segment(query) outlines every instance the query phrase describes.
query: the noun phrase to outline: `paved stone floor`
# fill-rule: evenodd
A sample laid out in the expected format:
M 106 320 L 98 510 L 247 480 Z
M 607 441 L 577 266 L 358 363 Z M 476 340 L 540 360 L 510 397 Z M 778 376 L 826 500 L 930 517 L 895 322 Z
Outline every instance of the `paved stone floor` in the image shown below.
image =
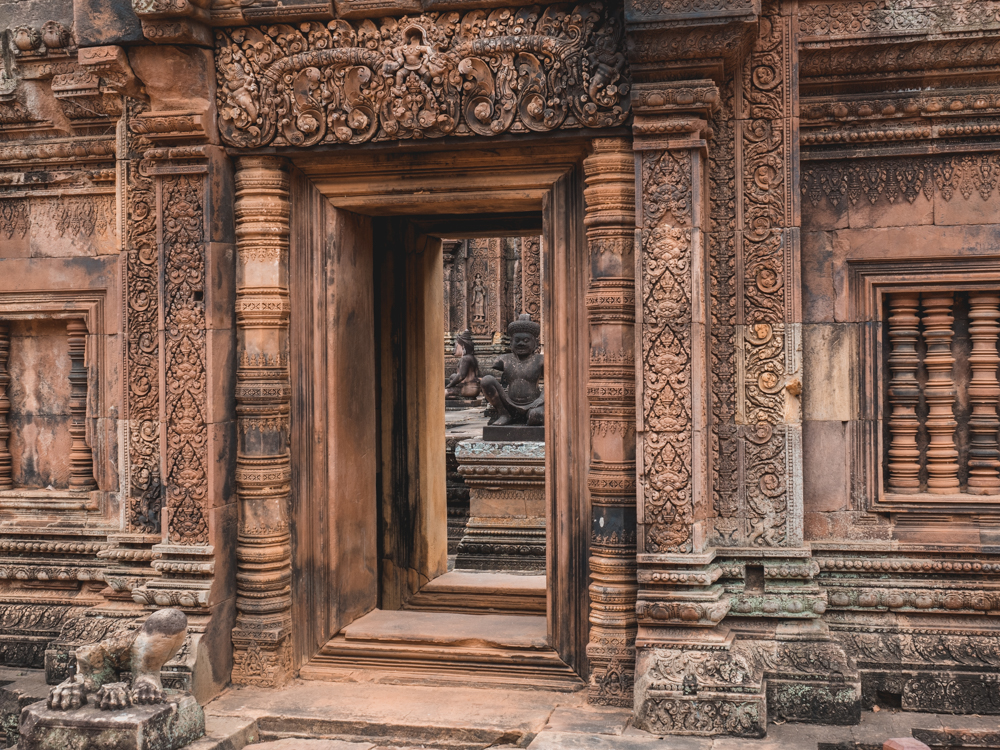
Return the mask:
M 884 710 L 864 713 L 860 726 L 837 727 L 796 724 L 770 725 L 766 740 L 750 740 L 730 738 L 659 737 L 629 726 L 630 711 L 587 707 L 583 693 L 573 693 L 354 683 L 329 683 L 298 681 L 281 690 L 231 689 L 207 706 L 209 736 L 188 750 L 240 750 L 250 744 L 261 750 L 413 750 L 420 748 L 451 750 L 526 747 L 530 750 L 862 750 L 880 750 L 885 739 L 911 736 L 915 729 L 932 748 L 969 747 L 1000 748 L 1000 717 L 952 716 Z M 963 734 L 966 739 L 960 744 L 946 738 Z

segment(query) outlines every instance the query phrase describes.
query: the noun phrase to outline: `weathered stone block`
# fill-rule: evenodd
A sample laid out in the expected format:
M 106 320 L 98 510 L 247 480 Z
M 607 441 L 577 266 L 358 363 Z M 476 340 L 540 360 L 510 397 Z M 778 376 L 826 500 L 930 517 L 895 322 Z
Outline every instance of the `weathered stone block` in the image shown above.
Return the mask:
M 78 750 L 175 750 L 204 735 L 204 712 L 191 695 L 184 695 L 164 704 L 132 707 L 126 710 L 107 712 L 90 705 L 71 711 L 50 710 L 43 701 L 24 707 L 20 718 L 20 750 L 64 750 L 68 747 Z

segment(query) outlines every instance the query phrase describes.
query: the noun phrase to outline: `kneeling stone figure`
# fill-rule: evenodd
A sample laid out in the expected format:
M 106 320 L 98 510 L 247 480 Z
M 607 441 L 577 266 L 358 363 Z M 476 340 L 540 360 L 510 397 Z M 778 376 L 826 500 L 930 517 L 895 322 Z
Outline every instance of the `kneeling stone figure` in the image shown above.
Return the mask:
M 187 617 L 178 609 L 164 609 L 153 613 L 139 630 L 75 649 L 77 669 L 75 674 L 50 690 L 47 702 L 49 709 L 66 711 L 79 708 L 91 699 L 96 707 L 105 710 L 123 709 L 133 704 L 157 704 L 166 702 L 160 674 L 163 665 L 177 653 L 184 641 L 187 627 Z M 121 680 L 121 672 L 130 670 L 132 674 L 131 685 Z

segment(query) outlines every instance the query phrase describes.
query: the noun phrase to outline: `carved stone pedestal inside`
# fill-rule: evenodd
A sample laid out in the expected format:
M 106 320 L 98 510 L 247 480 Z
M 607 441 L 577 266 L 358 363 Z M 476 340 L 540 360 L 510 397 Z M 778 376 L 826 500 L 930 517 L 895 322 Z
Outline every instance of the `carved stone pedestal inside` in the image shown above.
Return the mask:
M 184 694 L 164 704 L 135 706 L 117 711 L 103 711 L 91 705 L 68 711 L 50 710 L 42 700 L 23 709 L 20 719 L 20 736 L 19 749 L 24 750 L 102 750 L 176 750 L 204 735 L 204 713 L 192 695 Z
M 471 438 L 457 444 L 455 454 L 459 467 L 459 471 L 470 491 L 470 517 L 464 536 L 457 547 L 456 569 L 492 570 L 544 571 L 546 563 L 545 496 L 545 445 L 541 442 L 492 442 Z

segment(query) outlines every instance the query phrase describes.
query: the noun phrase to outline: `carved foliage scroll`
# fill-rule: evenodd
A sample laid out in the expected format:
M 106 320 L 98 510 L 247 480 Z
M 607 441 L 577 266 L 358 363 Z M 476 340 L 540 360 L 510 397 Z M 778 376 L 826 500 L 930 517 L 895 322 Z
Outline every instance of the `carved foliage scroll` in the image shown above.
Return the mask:
M 794 546 L 801 538 L 801 503 L 799 417 L 785 394 L 797 396 L 800 373 L 797 249 L 798 239 L 797 195 L 793 193 L 792 166 L 794 162 L 794 88 L 792 78 L 795 53 L 791 19 L 777 14 L 772 6 L 772 14 L 761 17 L 759 34 L 742 70 L 737 108 L 737 148 L 742 157 L 737 203 L 740 234 L 738 265 L 744 281 L 739 289 L 737 421 L 747 426 L 740 427 L 740 504 L 745 508 L 747 544 L 761 546 Z
M 137 158 L 126 162 L 126 233 L 125 253 L 126 275 L 125 302 L 126 328 L 127 438 L 129 473 L 129 510 L 127 520 L 129 530 L 141 533 L 156 533 L 160 532 L 161 491 L 159 416 L 160 399 L 158 321 L 159 290 L 158 285 L 159 261 L 156 233 L 156 197 L 152 178 L 140 173 Z
M 200 176 L 180 175 L 162 178 L 164 269 L 164 297 L 166 389 L 165 395 L 168 436 L 166 448 L 167 502 L 170 513 L 168 535 L 171 543 L 208 544 L 208 529 L 204 511 L 207 498 L 207 427 L 205 415 L 206 401 L 206 336 L 204 295 L 205 269 L 204 244 L 204 185 Z
M 692 303 L 690 298 L 692 225 L 691 154 L 687 151 L 649 151 L 641 156 L 643 229 L 640 236 L 642 301 L 642 358 L 644 434 L 642 444 L 643 468 L 642 479 L 645 532 L 645 552 L 657 553 L 690 551 L 693 510 L 691 477 L 692 453 L 690 425 L 692 416 L 691 387 L 691 341 Z
M 624 122 L 629 110 L 629 78 L 622 46 L 622 21 L 598 1 L 574 6 L 557 6 L 447 13 L 352 23 L 339 19 L 333 21 L 222 30 L 215 35 L 220 127 L 224 142 L 237 146 L 289 145 L 305 147 L 320 143 L 350 143 L 458 135 L 492 136 L 508 132 L 549 131 L 561 128 L 618 126 Z

